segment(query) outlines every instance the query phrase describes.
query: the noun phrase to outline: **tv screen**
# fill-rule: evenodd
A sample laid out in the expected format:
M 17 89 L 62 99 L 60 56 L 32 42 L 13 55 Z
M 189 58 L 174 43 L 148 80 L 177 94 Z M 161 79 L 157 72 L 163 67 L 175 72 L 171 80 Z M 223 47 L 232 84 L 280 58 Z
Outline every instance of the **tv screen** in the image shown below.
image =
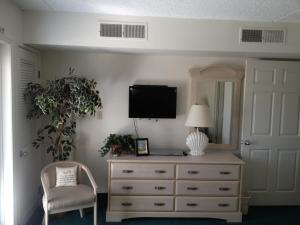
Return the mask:
M 135 85 L 129 87 L 129 118 L 176 118 L 176 110 L 177 88 L 175 87 L 161 86 L 155 85 Z

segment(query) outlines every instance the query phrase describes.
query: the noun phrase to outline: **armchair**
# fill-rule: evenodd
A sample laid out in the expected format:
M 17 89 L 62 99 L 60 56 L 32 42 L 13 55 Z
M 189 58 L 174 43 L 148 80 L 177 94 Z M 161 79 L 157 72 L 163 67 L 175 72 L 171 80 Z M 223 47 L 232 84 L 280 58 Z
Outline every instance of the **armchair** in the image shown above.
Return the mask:
M 52 214 L 74 210 L 80 210 L 80 215 L 82 219 L 83 215 L 83 209 L 85 208 L 94 207 L 94 225 L 97 225 L 97 186 L 95 181 L 89 169 L 84 165 L 80 163 L 72 161 L 61 161 L 52 163 L 43 168 L 41 172 L 41 180 L 44 192 L 43 199 L 43 207 L 45 212 L 44 217 L 44 224 L 48 225 L 49 221 L 49 215 Z M 73 166 L 77 166 L 77 178 L 78 184 L 76 186 L 56 187 L 56 167 L 71 167 Z M 85 175 L 87 179 L 84 180 Z M 86 180 L 89 182 L 83 182 Z

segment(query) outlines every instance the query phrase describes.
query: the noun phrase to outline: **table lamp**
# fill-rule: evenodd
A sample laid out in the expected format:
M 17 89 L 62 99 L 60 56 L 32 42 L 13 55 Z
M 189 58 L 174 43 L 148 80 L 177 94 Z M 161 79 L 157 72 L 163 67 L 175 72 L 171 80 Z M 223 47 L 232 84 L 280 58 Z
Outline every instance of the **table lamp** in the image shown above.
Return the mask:
M 190 133 L 186 140 L 186 143 L 190 150 L 190 155 L 197 156 L 204 155 L 205 153 L 204 151 L 207 146 L 209 141 L 208 137 L 204 133 L 199 130 L 199 128 L 204 128 L 213 126 L 212 125 L 212 123 L 210 114 L 209 109 L 207 105 L 192 105 L 189 112 L 185 125 L 185 126 L 189 127 L 193 127 L 197 129 L 196 130 L 195 132 Z

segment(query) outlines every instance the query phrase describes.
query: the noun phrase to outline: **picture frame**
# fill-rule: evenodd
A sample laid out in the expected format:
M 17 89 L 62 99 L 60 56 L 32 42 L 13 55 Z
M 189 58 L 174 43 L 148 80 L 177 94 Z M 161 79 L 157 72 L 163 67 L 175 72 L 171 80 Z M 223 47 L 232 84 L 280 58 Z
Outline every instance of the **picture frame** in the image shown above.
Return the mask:
M 135 140 L 135 144 L 136 156 L 145 156 L 150 154 L 148 140 L 148 138 L 138 138 Z

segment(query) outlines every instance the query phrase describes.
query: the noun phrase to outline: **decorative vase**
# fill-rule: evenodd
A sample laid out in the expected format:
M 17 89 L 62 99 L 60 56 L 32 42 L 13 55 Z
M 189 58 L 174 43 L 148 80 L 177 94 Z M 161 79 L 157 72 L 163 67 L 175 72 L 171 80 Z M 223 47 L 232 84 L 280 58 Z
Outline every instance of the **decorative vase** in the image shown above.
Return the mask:
M 186 140 L 186 143 L 190 150 L 190 155 L 195 156 L 200 156 L 205 154 L 205 149 L 208 145 L 209 140 L 207 136 L 204 133 L 200 132 L 197 129 L 197 131 L 190 134 L 189 135 Z

